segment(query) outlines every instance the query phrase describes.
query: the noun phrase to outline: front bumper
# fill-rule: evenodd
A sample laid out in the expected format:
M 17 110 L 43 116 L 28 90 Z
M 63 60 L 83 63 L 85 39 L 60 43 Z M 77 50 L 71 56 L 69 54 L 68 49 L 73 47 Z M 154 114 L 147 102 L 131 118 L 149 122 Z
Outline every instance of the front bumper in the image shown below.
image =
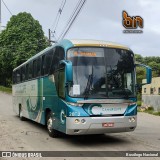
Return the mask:
M 66 134 L 73 135 L 93 134 L 113 133 L 123 132 L 127 132 L 134 131 L 135 127 L 136 129 L 137 121 L 137 116 L 118 116 L 116 117 L 66 117 Z M 104 127 L 103 128 L 102 123 L 114 123 L 114 126 L 112 127 Z M 130 122 L 129 119 L 131 118 L 134 117 L 135 119 L 135 121 L 134 122 Z M 79 119 L 80 122 L 79 123 L 75 123 L 75 119 Z M 84 119 L 87 121 L 84 123 L 82 123 L 81 120 Z

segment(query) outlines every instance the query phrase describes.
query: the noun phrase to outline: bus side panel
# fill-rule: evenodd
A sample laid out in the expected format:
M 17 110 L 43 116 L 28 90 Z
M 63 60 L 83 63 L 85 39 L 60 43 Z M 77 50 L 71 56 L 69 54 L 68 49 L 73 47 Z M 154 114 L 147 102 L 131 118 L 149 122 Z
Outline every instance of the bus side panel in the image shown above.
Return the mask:
M 17 84 L 13 86 L 13 108 L 16 114 L 19 114 L 19 106 L 23 107 L 22 108 L 23 113 L 23 117 L 30 119 L 39 123 L 41 123 L 41 118 L 43 111 L 43 98 L 42 91 L 43 79 L 35 79 L 37 80 L 33 80 L 22 83 L 21 84 Z
M 31 92 L 29 99 L 27 101 L 27 107 L 29 111 L 29 113 L 30 119 L 31 119 L 39 123 L 41 123 L 41 119 L 43 112 L 43 79 L 41 79 L 43 78 L 32 81 L 31 87 L 31 91 L 30 94 Z
M 43 98 L 44 96 L 43 105 L 45 111 L 47 108 L 51 110 L 53 114 L 53 129 L 57 130 L 61 132 L 66 133 L 66 116 L 65 118 L 66 112 L 66 106 L 64 102 L 58 96 L 58 95 L 55 84 L 54 76 L 53 75 L 49 75 L 51 76 L 44 78 L 43 83 Z
M 13 95 L 12 100 L 13 106 L 13 110 L 18 116 L 19 112 L 19 108 L 17 102 L 16 89 L 16 85 L 13 85 L 12 88 L 12 97 Z
M 23 116 L 28 118 L 27 115 L 26 107 L 25 107 L 26 91 L 26 83 L 20 83 L 22 84 L 17 84 L 12 86 L 13 92 L 12 90 L 13 98 L 13 109 L 16 114 L 19 114 L 19 107 L 21 107 L 23 112 Z
M 58 107 L 58 97 L 55 85 L 54 76 L 52 75 L 48 76 L 43 78 L 43 106 L 44 114 L 48 108 L 51 112 L 52 110 L 53 115 L 53 119 L 56 119 L 53 122 L 54 129 L 56 129 L 57 131 L 58 127 L 57 113 Z M 45 119 L 45 117 L 42 117 L 42 119 Z

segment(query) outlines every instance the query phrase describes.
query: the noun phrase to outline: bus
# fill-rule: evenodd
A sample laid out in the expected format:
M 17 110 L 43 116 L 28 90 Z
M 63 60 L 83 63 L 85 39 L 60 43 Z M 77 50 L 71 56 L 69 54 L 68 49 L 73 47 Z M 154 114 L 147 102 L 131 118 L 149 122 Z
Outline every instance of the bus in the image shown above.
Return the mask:
M 152 72 L 150 67 L 140 64 L 135 64 L 134 53 L 128 47 L 118 44 L 104 41 L 92 40 L 70 40 L 64 39 L 35 55 L 13 70 L 13 111 L 23 120 L 26 118 L 47 126 L 48 133 L 52 137 L 57 137 L 64 133 L 70 135 L 101 134 L 109 133 L 128 132 L 135 130 L 137 123 L 137 99 L 136 94 L 137 87 L 144 84 L 136 84 L 136 66 L 140 66 L 146 69 L 146 84 L 151 83 Z

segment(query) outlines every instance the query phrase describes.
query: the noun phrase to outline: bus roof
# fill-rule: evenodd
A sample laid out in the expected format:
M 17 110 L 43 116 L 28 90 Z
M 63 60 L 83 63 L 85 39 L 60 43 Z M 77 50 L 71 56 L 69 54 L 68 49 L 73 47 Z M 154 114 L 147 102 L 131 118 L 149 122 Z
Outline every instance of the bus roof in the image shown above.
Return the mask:
M 95 40 L 79 39 L 73 39 L 71 40 L 65 39 L 61 41 L 49 47 L 48 47 L 35 55 L 27 60 L 27 61 L 23 63 L 14 69 L 13 71 L 17 69 L 23 65 L 27 63 L 31 60 L 32 60 L 48 51 L 52 49 L 56 46 L 62 46 L 66 51 L 68 48 L 75 47 L 80 47 L 84 46 L 89 47 L 101 47 L 118 48 L 123 49 L 130 50 L 130 48 L 126 46 L 116 43 L 105 41 L 99 40 Z
M 129 47 L 126 46 L 121 44 L 111 42 L 99 40 L 87 40 L 83 39 L 85 40 L 70 40 L 74 46 L 88 46 L 103 47 L 118 48 L 129 50 L 130 50 Z

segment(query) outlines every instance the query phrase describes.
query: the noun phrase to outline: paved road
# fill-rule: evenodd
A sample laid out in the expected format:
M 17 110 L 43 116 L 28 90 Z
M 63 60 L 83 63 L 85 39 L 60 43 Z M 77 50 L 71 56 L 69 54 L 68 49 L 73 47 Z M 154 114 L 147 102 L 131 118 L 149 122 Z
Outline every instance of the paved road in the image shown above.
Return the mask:
M 5 94 L 0 92 L 0 151 L 4 151 L 6 150 L 13 151 L 17 150 L 18 151 L 78 151 L 122 151 L 160 151 L 160 117 L 151 115 L 144 113 L 138 113 L 138 125 L 137 129 L 133 132 L 128 133 L 124 133 L 108 134 L 100 136 L 96 135 L 97 136 L 66 136 L 62 138 L 55 139 L 49 137 L 45 127 L 39 124 L 33 122 L 29 120 L 25 121 L 20 121 L 18 116 L 13 113 L 12 106 L 12 99 L 11 95 Z M 136 158 L 111 158 L 114 159 L 138 159 Z M 159 159 L 157 158 L 144 158 L 149 160 L 152 159 Z M 99 159 L 97 158 L 84 158 L 87 159 Z M 76 159 L 74 158 L 64 158 L 67 159 Z M 100 158 L 103 159 L 112 159 L 110 158 Z M 63 158 L 55 158 L 58 159 L 65 159 Z M 78 159 L 85 159 L 83 158 L 75 158 Z

